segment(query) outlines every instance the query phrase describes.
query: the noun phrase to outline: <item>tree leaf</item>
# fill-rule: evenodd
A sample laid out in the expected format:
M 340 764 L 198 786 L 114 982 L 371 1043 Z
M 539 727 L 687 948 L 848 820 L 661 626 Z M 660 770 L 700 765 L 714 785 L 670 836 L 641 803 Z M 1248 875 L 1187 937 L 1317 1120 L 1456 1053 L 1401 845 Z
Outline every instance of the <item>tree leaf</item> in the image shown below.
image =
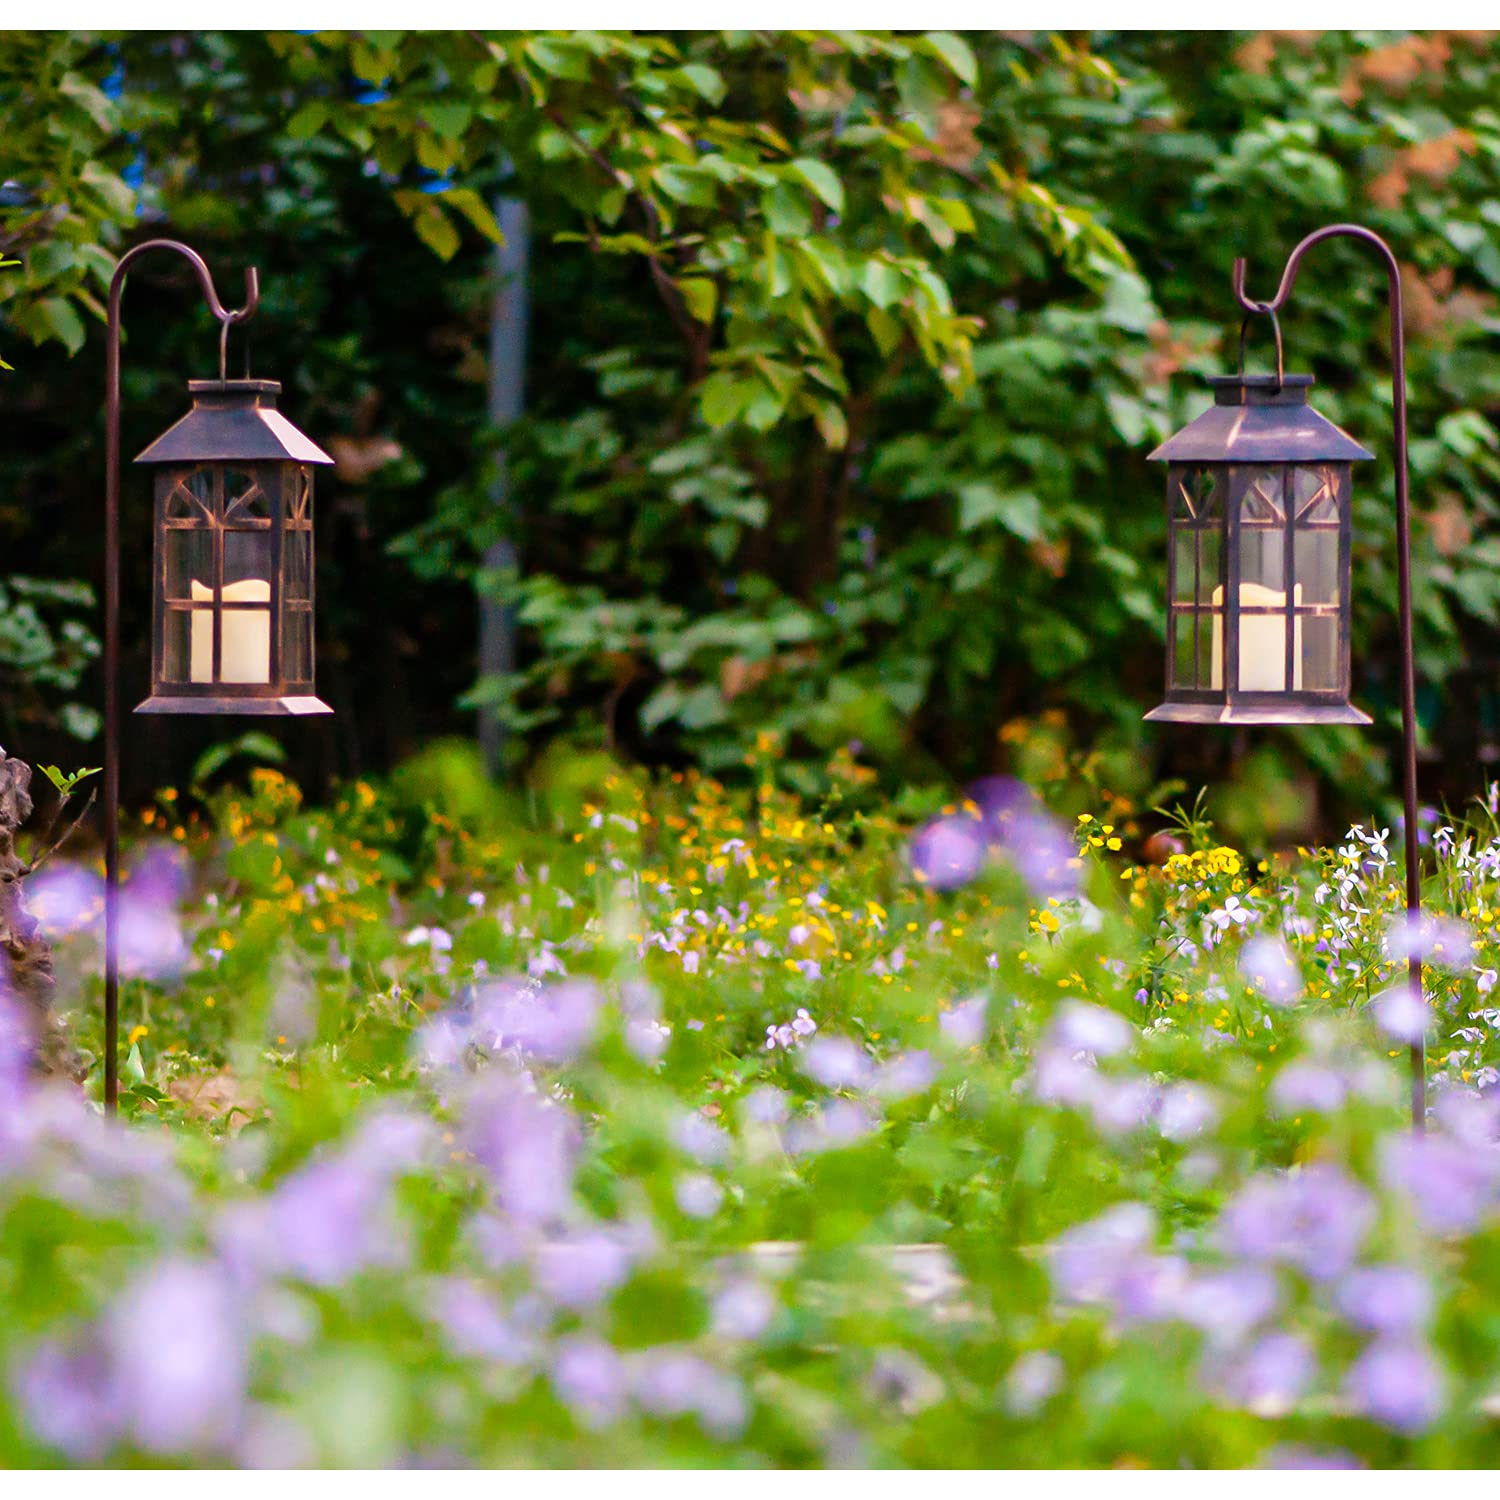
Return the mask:
M 823 162 L 804 157 L 793 160 L 788 169 L 789 173 L 804 183 L 832 211 L 841 213 L 844 205 L 844 193 L 842 183 L 834 171 Z

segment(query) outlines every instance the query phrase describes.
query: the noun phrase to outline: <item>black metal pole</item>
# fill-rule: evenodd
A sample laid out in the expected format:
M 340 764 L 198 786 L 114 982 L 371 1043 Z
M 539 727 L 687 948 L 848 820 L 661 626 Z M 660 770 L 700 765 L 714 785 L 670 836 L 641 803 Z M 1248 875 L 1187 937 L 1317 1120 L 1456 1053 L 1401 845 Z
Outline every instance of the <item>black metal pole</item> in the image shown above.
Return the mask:
M 206 262 L 188 246 L 173 240 L 150 240 L 132 248 L 118 262 L 109 286 L 106 353 L 106 462 L 104 610 L 104 798 L 106 874 L 105 908 L 104 1097 L 106 1113 L 114 1114 L 118 1108 L 119 854 L 119 621 L 120 352 L 121 334 L 120 307 L 126 275 L 131 264 L 147 252 L 164 249 L 184 256 L 193 266 L 209 309 L 221 324 L 220 379 L 224 380 L 228 325 L 250 319 L 258 303 L 258 275 L 254 268 L 246 269 L 246 306 L 226 311 L 216 293 Z
M 1275 297 L 1265 303 L 1248 300 L 1244 291 L 1246 261 L 1238 257 L 1233 268 L 1233 290 L 1238 303 L 1247 313 L 1276 313 L 1292 291 L 1302 257 L 1316 244 L 1334 237 L 1351 238 L 1375 250 L 1387 271 L 1392 358 L 1393 417 L 1397 523 L 1398 591 L 1402 717 L 1402 771 L 1405 826 L 1406 904 L 1409 930 L 1408 983 L 1415 998 L 1422 1000 L 1421 963 L 1417 931 L 1420 918 L 1420 856 L 1418 847 L 1416 726 L 1407 433 L 1407 414 L 1403 302 L 1400 269 L 1394 253 L 1381 237 L 1363 226 L 1335 223 L 1308 234 L 1289 255 Z M 1415 1133 L 1424 1131 L 1426 1106 L 1424 1037 L 1420 1036 L 1409 1048 L 1411 1122 Z

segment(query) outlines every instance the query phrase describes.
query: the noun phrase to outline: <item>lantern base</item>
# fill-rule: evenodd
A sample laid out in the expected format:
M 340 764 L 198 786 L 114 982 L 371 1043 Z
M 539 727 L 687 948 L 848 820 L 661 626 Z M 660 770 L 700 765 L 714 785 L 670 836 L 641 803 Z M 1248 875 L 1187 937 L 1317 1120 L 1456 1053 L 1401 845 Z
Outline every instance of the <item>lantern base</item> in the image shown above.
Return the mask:
M 331 708 L 315 696 L 260 697 L 229 695 L 197 695 L 159 696 L 153 695 L 137 706 L 134 712 L 140 714 L 291 716 L 328 715 L 334 713 Z
M 1188 724 L 1261 726 L 1278 725 L 1330 725 L 1335 724 L 1370 725 L 1374 720 L 1350 703 L 1313 703 L 1291 700 L 1283 705 L 1217 703 L 1165 702 L 1144 716 L 1145 721 Z

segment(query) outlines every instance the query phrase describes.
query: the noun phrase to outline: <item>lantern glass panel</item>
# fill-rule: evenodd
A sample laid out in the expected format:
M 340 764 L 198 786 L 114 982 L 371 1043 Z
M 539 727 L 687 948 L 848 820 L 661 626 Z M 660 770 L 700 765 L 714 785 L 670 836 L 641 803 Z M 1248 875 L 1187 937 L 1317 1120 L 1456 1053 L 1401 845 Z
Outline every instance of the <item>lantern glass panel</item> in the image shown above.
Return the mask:
M 310 530 L 288 530 L 283 537 L 283 557 L 286 598 L 295 601 L 306 601 L 311 599 L 311 551 L 312 535 Z
M 1298 625 L 1301 647 L 1301 687 L 1311 691 L 1334 691 L 1342 687 L 1339 617 L 1335 615 L 1313 615 L 1299 618 Z
M 294 682 L 312 681 L 313 667 L 312 617 L 307 610 L 290 610 L 283 616 L 283 647 L 285 663 L 284 669 L 287 679 Z
M 188 601 L 193 597 L 192 586 L 195 581 L 202 584 L 213 577 L 213 532 L 206 528 L 165 530 L 162 539 L 164 554 L 164 598 L 174 601 Z
M 270 598 L 270 581 L 272 573 L 272 538 L 269 529 L 253 531 L 227 530 L 223 534 L 224 556 L 224 577 L 226 600 L 230 598 L 229 588 L 233 585 L 252 581 L 263 585 L 264 593 L 258 597 L 268 603 Z M 242 595 L 246 601 L 258 596 L 252 592 Z
M 191 649 L 191 622 L 197 620 L 200 615 L 211 622 L 211 614 L 207 611 L 168 610 L 164 616 L 162 650 L 162 679 L 171 683 L 184 683 L 190 681 Z

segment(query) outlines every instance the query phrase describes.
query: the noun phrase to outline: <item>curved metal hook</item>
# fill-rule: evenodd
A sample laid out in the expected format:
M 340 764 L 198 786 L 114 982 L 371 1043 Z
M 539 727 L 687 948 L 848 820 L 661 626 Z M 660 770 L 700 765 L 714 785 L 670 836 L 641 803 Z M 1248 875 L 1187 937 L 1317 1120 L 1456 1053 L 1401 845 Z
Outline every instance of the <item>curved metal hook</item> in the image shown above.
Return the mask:
M 147 252 L 158 250 L 173 251 L 185 258 L 193 269 L 210 312 L 220 324 L 220 381 L 227 379 L 227 344 L 229 327 L 247 321 L 257 312 L 259 297 L 258 270 L 252 266 L 245 269 L 245 304 L 238 309 L 226 309 L 218 296 L 209 267 L 201 255 L 190 247 L 176 240 L 156 239 L 134 246 L 120 258 L 111 279 L 109 291 L 109 308 L 111 320 L 118 323 L 119 304 L 125 278 L 132 263 Z
M 1393 286 L 1399 288 L 1399 266 L 1388 244 L 1376 233 L 1362 226 L 1349 224 L 1336 224 L 1323 227 L 1311 233 L 1296 245 L 1288 257 L 1275 296 L 1268 302 L 1258 302 L 1246 297 L 1245 290 L 1246 260 L 1242 257 L 1235 258 L 1232 274 L 1232 287 L 1237 303 L 1247 314 L 1276 312 L 1284 305 L 1294 286 L 1302 258 L 1314 245 L 1331 238 L 1340 237 L 1356 239 L 1374 248 L 1384 261 Z

